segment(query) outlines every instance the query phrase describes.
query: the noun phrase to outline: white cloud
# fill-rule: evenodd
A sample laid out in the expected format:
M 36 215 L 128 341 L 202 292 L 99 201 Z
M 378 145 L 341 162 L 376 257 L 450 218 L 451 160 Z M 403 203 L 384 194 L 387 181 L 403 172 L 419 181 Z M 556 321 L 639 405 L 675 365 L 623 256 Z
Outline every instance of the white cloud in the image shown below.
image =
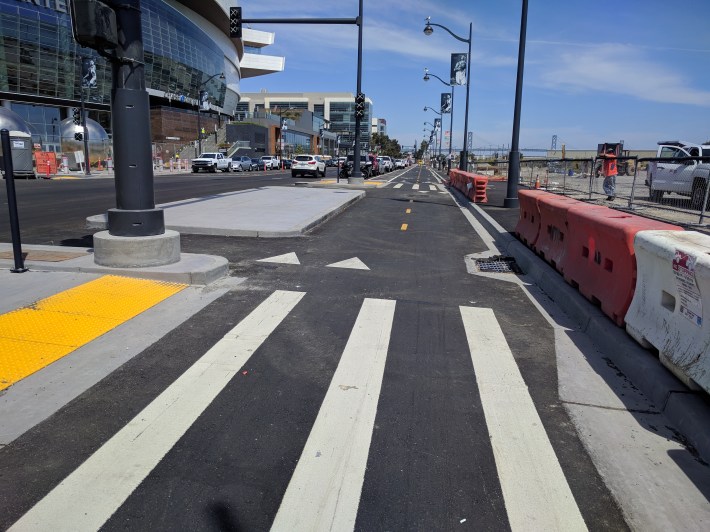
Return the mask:
M 692 87 L 689 79 L 670 67 L 647 59 L 638 47 L 618 44 L 599 44 L 577 49 L 573 52 L 565 52 L 558 56 L 551 57 L 550 61 L 535 64 L 534 71 L 537 75 L 537 79 L 532 79 L 530 84 L 572 92 L 605 92 L 625 95 L 652 102 L 706 106 L 710 106 L 710 91 L 696 89 Z

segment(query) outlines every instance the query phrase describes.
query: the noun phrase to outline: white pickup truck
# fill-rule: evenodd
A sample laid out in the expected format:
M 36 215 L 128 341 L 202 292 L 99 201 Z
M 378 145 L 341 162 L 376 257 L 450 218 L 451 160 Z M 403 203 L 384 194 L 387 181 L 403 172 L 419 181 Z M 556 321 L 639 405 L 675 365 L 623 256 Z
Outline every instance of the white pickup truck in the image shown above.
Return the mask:
M 220 170 L 223 172 L 230 172 L 232 167 L 231 160 L 221 153 L 217 152 L 215 153 L 202 153 L 199 157 L 192 160 L 192 172 L 196 173 L 202 170 L 213 172 Z
M 657 158 L 668 159 L 668 161 L 649 162 L 646 183 L 649 188 L 651 200 L 660 202 L 665 192 L 691 197 L 691 207 L 698 210 L 702 204 L 710 174 L 710 161 L 677 160 L 688 157 L 710 157 L 710 144 L 697 144 L 681 141 L 666 141 L 658 143 Z
M 281 162 L 279 156 L 262 156 L 260 160 L 264 163 L 265 169 L 279 169 L 281 166 Z

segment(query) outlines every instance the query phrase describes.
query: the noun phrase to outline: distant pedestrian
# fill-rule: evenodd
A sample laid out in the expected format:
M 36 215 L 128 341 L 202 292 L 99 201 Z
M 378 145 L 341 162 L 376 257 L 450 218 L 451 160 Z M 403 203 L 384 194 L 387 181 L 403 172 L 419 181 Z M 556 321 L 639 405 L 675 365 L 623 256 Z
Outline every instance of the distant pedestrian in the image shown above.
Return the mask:
M 603 159 L 603 167 L 602 167 L 604 176 L 603 187 L 604 192 L 607 194 L 607 200 L 611 201 L 615 199 L 615 184 L 617 173 L 618 175 L 616 156 L 613 149 L 608 149 L 606 154 L 602 154 Z

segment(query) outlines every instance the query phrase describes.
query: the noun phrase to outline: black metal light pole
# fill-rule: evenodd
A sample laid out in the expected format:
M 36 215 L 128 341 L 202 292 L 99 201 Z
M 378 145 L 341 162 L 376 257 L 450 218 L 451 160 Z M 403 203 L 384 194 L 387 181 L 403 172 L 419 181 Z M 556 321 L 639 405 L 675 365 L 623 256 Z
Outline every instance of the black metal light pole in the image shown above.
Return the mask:
M 447 86 L 451 87 L 451 105 L 449 115 L 450 113 L 450 133 L 448 154 L 450 162 L 451 158 L 453 142 L 453 123 L 454 101 L 454 85 L 446 82 L 441 78 L 434 74 L 429 73 L 428 69 L 426 67 L 425 70 L 424 81 L 428 81 L 431 75 L 437 79 L 442 83 Z M 435 110 L 427 107 L 425 107 L 425 110 L 430 109 L 436 112 Z
M 459 164 L 459 169 L 463 170 L 467 170 L 468 156 L 468 127 L 469 103 L 471 79 L 470 75 L 471 65 L 472 24 L 469 24 L 469 35 L 468 39 L 462 38 L 454 33 L 446 27 L 442 25 L 430 22 L 430 17 L 427 17 L 424 32 L 427 36 L 432 34 L 433 30 L 432 26 L 440 27 L 446 31 L 457 40 L 468 43 L 467 68 L 466 91 L 465 117 L 464 128 L 464 141 L 461 160 Z
M 115 168 L 116 208 L 108 210 L 108 232 L 114 236 L 140 236 L 161 235 L 165 233 L 163 209 L 155 209 L 152 161 L 152 144 L 150 126 L 150 112 L 149 97 L 145 84 L 140 0 L 121 0 L 113 5 L 118 26 L 121 30 L 121 36 L 112 61 L 112 112 Z
M 528 0 L 522 0 L 522 7 L 518 62 L 514 114 L 513 130 L 511 146 L 511 150 L 509 156 L 509 167 L 506 197 L 504 200 L 504 207 L 516 207 L 519 205 L 518 194 L 518 186 L 520 178 L 520 159 L 519 144 L 520 122 L 525 49 L 526 33 L 526 27 L 528 4 Z
M 197 118 L 198 140 L 198 146 L 199 151 L 198 156 L 202 154 L 202 133 L 200 115 L 202 103 L 202 88 L 206 86 L 207 83 L 213 79 L 218 76 L 223 80 L 226 77 L 222 71 L 221 73 L 215 74 L 211 76 L 205 81 L 198 85 L 198 105 Z

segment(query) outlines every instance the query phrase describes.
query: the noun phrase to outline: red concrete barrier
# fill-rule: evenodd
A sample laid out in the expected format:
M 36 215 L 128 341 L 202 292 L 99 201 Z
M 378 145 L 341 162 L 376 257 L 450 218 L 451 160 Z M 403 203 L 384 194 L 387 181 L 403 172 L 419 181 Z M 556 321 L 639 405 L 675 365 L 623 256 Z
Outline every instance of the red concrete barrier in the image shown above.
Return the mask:
M 550 193 L 538 190 L 522 189 L 518 191 L 519 207 L 519 220 L 515 228 L 515 232 L 519 239 L 526 245 L 532 249 L 537 239 L 540 228 L 540 215 L 537 203 L 537 198 L 541 195 Z
M 587 299 L 600 306 L 602 311 L 618 325 L 622 326 L 636 287 L 637 269 L 633 243 L 636 233 L 643 230 L 660 230 L 683 231 L 681 227 L 602 207 L 589 209 L 567 209 L 567 225 L 573 230 L 565 234 L 565 242 L 566 254 L 563 274 L 566 281 L 578 289 Z

